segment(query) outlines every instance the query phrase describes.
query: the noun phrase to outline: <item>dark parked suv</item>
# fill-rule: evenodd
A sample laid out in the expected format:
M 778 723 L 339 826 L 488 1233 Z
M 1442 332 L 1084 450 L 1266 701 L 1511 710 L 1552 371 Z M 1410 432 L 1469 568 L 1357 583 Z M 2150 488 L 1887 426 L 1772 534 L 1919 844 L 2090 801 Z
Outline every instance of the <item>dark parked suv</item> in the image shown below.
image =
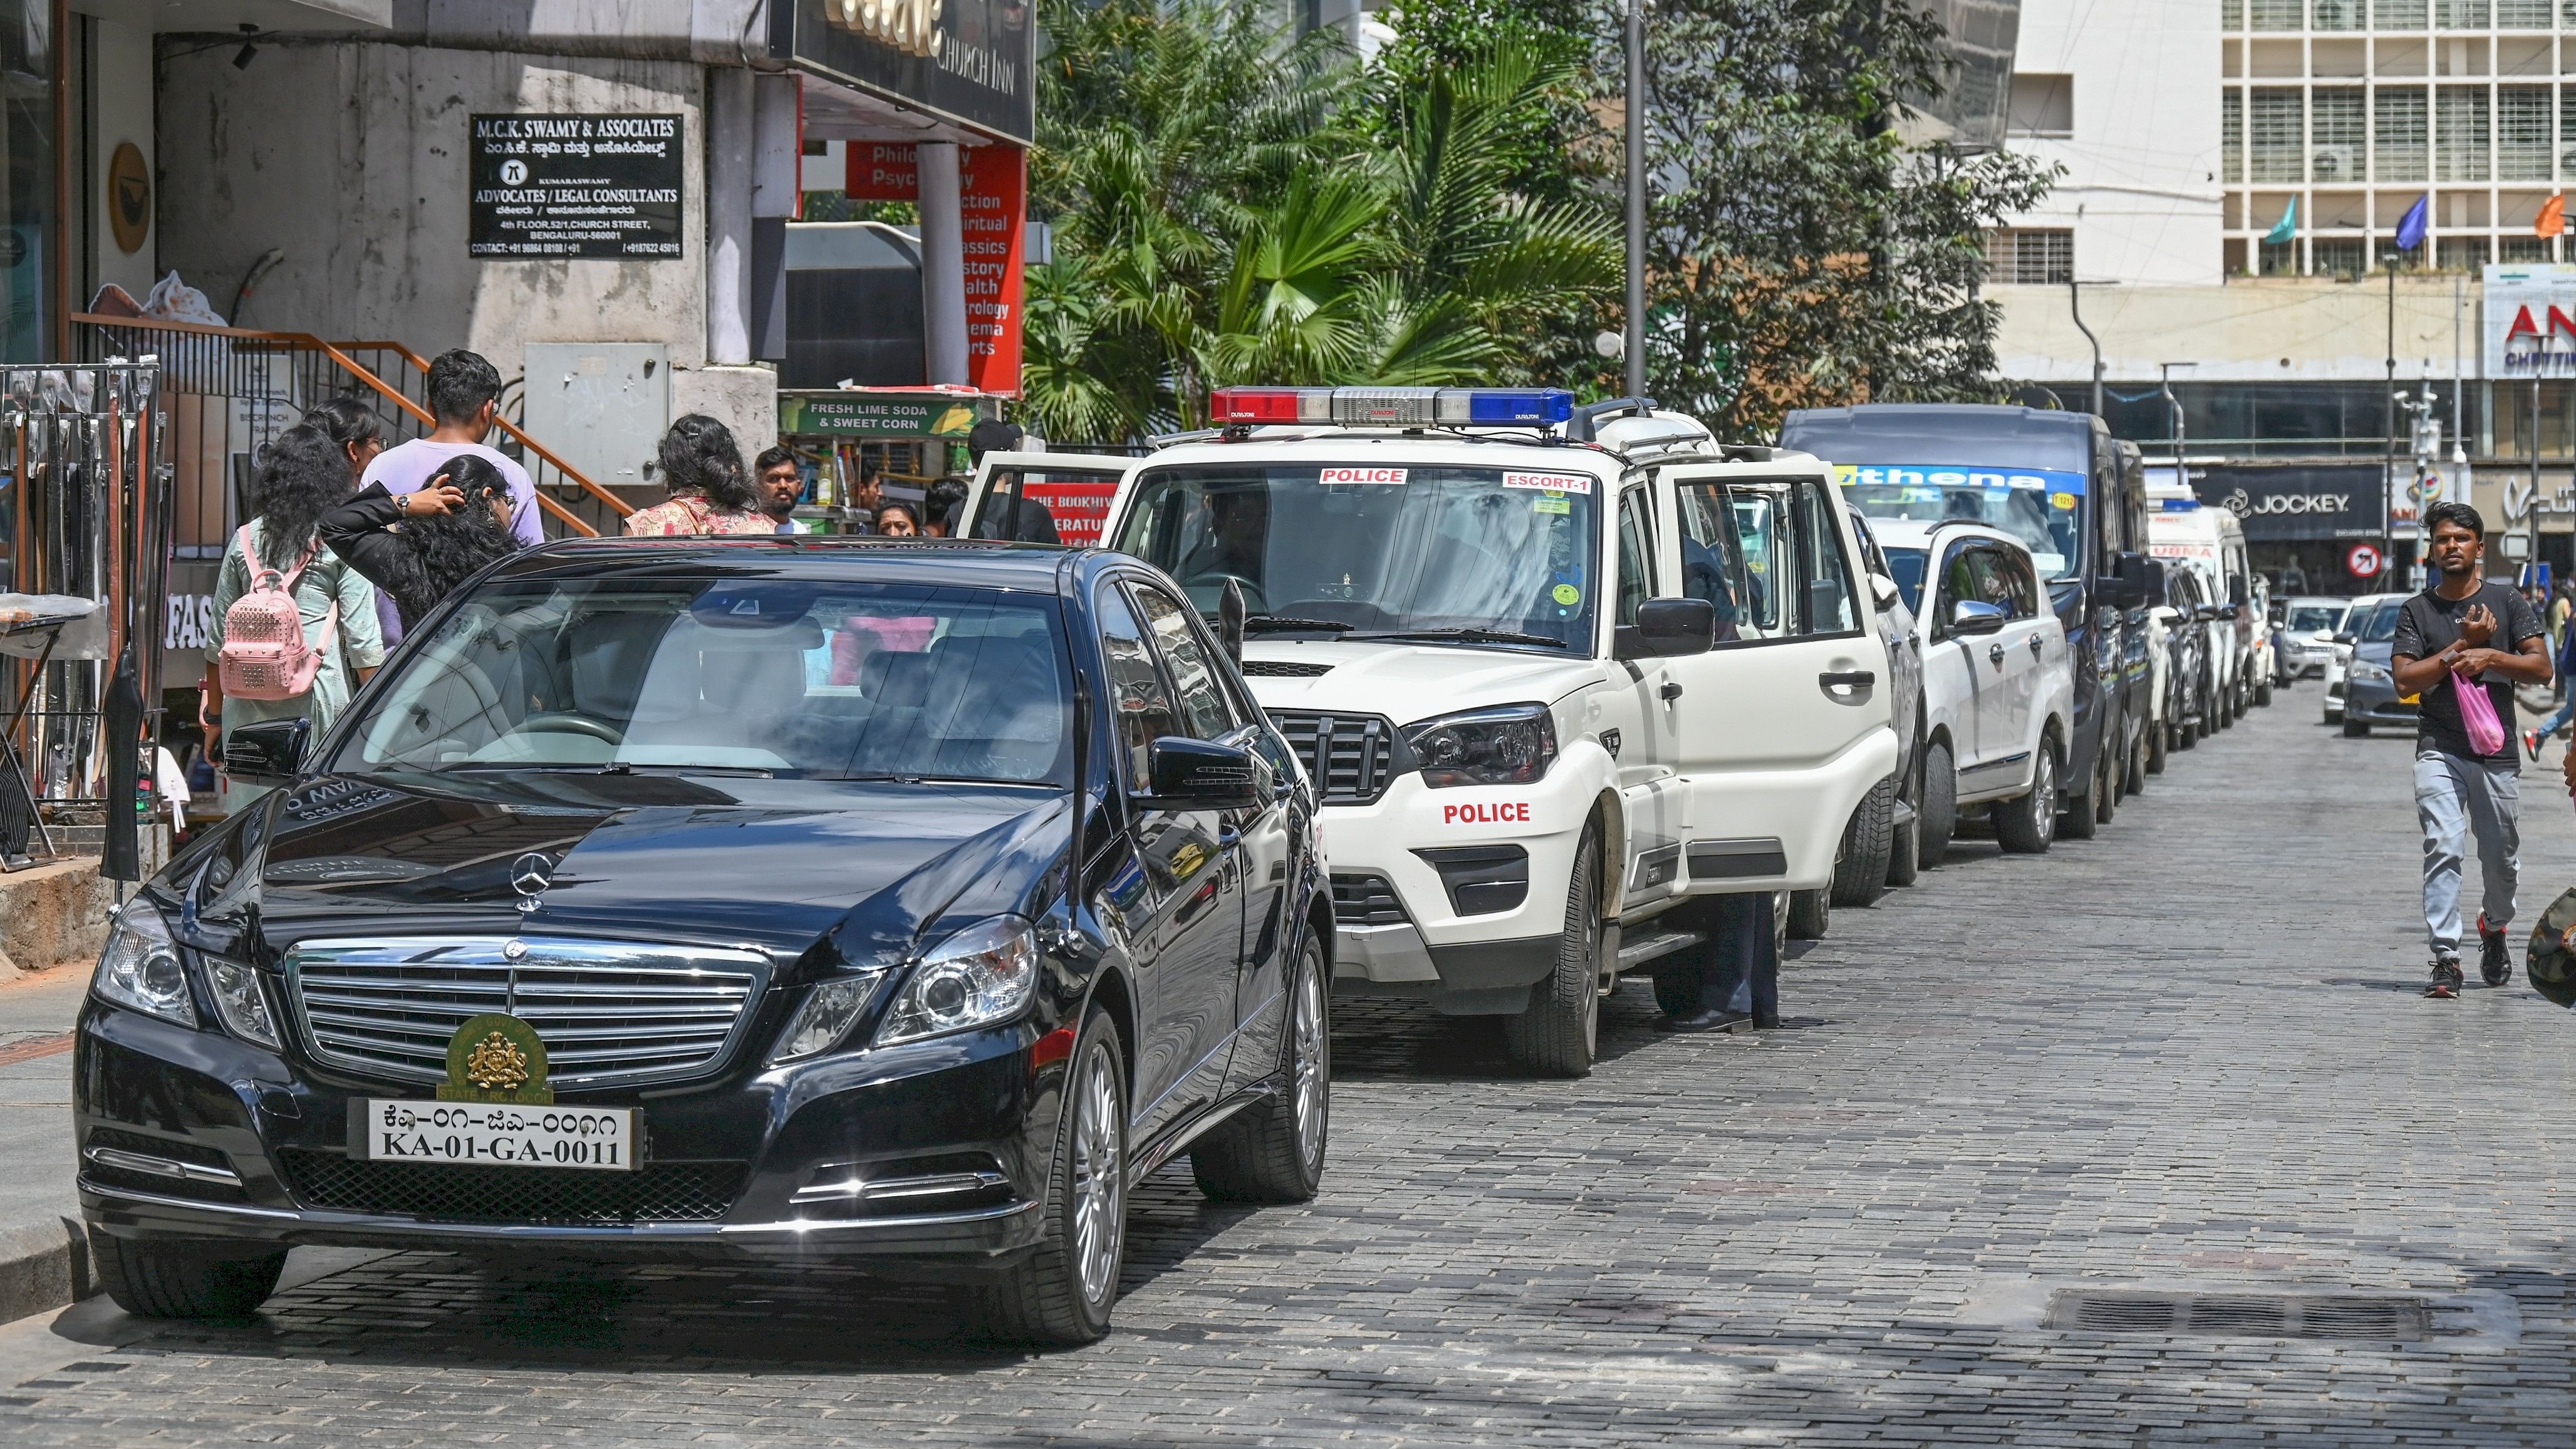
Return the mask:
M 119 917 L 78 1028 L 79 1191 L 108 1292 L 131 1312 L 179 1316 L 246 1313 L 272 1290 L 291 1244 L 844 1257 L 969 1286 L 1003 1333 L 1073 1343 L 1105 1333 L 1119 1278 L 1128 1186 L 1185 1149 L 1210 1196 L 1292 1201 L 1316 1191 L 1326 1145 L 1331 917 L 1307 782 L 1221 650 L 1167 578 L 1125 556 L 1037 547 L 776 539 L 564 543 L 518 555 L 429 618 L 326 739 L 308 743 L 302 721 L 243 726 L 225 742 L 233 776 L 280 786 L 177 858 Z

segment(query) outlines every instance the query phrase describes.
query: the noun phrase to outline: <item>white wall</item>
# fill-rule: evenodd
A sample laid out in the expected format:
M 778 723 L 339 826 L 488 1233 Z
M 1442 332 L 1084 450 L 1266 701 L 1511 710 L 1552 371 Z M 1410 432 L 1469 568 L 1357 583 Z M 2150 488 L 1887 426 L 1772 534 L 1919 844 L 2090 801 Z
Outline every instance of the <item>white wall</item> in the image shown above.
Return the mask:
M 102 19 L 92 20 L 89 98 L 95 120 L 86 205 L 92 248 L 90 272 L 93 287 L 114 282 L 140 301 L 154 282 L 157 227 L 148 227 L 142 246 L 133 253 L 124 252 L 116 242 L 110 216 L 109 164 L 120 145 L 131 142 L 141 151 L 153 180 L 156 212 L 161 181 L 157 173 L 154 115 L 152 36 L 144 30 Z M 85 295 L 76 300 L 85 308 L 91 298 Z
M 2015 138 L 2012 149 L 2063 164 L 2067 171 L 2046 203 L 2012 224 L 2073 228 L 2076 274 L 2083 281 L 2217 286 L 2222 276 L 2222 197 L 2217 175 L 2220 156 L 2219 32 L 2216 0 L 2134 0 L 2122 5 L 2090 0 L 2022 0 L 2016 72 L 2073 75 L 2073 136 L 2062 140 Z
M 224 305 L 243 270 L 272 246 L 287 254 L 235 320 L 238 325 L 343 338 L 398 339 L 425 356 L 462 344 L 485 353 L 508 378 L 521 374 L 525 340 L 664 342 L 675 368 L 696 370 L 705 364 L 704 69 L 690 62 L 547 57 L 384 43 L 264 43 L 251 68 L 234 70 L 230 50 L 166 46 L 159 112 L 161 261 Z M 649 261 L 480 261 L 467 256 L 468 116 L 502 111 L 681 113 L 687 129 L 683 208 L 684 257 Z

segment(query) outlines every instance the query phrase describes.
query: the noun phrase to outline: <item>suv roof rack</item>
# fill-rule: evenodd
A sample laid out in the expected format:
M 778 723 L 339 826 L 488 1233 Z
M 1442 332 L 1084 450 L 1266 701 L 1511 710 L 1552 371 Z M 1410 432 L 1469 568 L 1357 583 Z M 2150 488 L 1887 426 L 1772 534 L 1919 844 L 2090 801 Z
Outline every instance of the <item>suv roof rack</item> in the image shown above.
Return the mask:
M 1599 423 L 1625 416 L 1653 414 L 1657 407 L 1656 400 L 1650 397 L 1629 396 L 1576 407 L 1565 425 L 1564 439 L 1569 442 L 1591 442 L 1596 440 Z

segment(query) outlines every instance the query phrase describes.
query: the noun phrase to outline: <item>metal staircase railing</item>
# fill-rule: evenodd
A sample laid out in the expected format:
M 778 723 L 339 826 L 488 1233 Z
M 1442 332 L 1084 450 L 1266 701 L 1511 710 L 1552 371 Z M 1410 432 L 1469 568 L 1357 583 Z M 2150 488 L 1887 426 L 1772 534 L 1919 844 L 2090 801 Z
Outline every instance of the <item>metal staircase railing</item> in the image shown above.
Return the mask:
M 72 315 L 75 352 L 81 362 L 158 357 L 172 414 L 179 519 L 173 541 L 178 558 L 219 558 L 229 523 L 243 516 L 258 447 L 293 425 L 305 410 L 333 396 L 354 395 L 375 408 L 389 445 L 424 436 L 435 426 L 426 398 L 426 362 L 402 344 L 377 341 L 333 342 L 305 333 L 262 331 L 86 313 Z M 590 479 L 505 419 L 496 448 L 528 470 L 551 533 L 590 536 L 618 533 L 632 505 Z

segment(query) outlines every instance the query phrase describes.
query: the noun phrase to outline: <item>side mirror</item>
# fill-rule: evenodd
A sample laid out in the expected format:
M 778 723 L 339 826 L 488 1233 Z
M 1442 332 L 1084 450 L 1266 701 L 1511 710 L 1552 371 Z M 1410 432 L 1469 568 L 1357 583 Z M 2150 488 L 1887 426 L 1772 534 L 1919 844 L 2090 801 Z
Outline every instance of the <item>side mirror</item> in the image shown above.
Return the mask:
M 308 719 L 292 718 L 245 724 L 223 732 L 223 762 L 225 772 L 236 781 L 266 786 L 282 786 L 293 780 L 301 769 L 310 744 L 311 723 Z
M 1271 797 L 1266 766 L 1248 749 L 1218 744 L 1183 736 L 1166 736 L 1155 739 L 1149 748 L 1149 771 L 1153 806 L 1170 809 L 1255 809 L 1267 804 Z
M 2330 637 L 2330 642 L 2338 645 L 2351 646 L 2357 644 L 2357 634 L 2347 631 L 2333 633 Z
M 2125 610 L 2143 606 L 2148 601 L 2152 561 L 2144 554 L 2132 551 L 2114 555 L 2112 572 L 2109 577 L 2108 601 L 2115 607 Z
M 2000 632 L 2009 620 L 2009 613 L 2002 606 L 1975 600 L 1960 600 L 1955 605 L 1950 623 L 1952 632 L 1958 635 L 1980 635 Z
M 1248 610 L 1239 579 L 1228 577 L 1220 602 L 1218 624 L 1218 632 L 1221 644 L 1229 658 L 1239 667 L 1242 662 Z
M 2241 600 L 2220 606 L 2220 617 L 2232 622 L 2240 620 L 2244 613 L 2245 605 Z
M 1894 608 L 1901 602 L 1902 593 L 1896 581 L 1884 574 L 1872 573 L 1869 577 L 1873 596 L 1879 611 L 1883 612 Z
M 1614 657 L 1624 659 L 1697 655 L 1712 649 L 1715 640 L 1716 612 L 1713 602 L 1700 599 L 1649 599 L 1640 606 L 1637 624 L 1616 629 L 1614 639 Z

